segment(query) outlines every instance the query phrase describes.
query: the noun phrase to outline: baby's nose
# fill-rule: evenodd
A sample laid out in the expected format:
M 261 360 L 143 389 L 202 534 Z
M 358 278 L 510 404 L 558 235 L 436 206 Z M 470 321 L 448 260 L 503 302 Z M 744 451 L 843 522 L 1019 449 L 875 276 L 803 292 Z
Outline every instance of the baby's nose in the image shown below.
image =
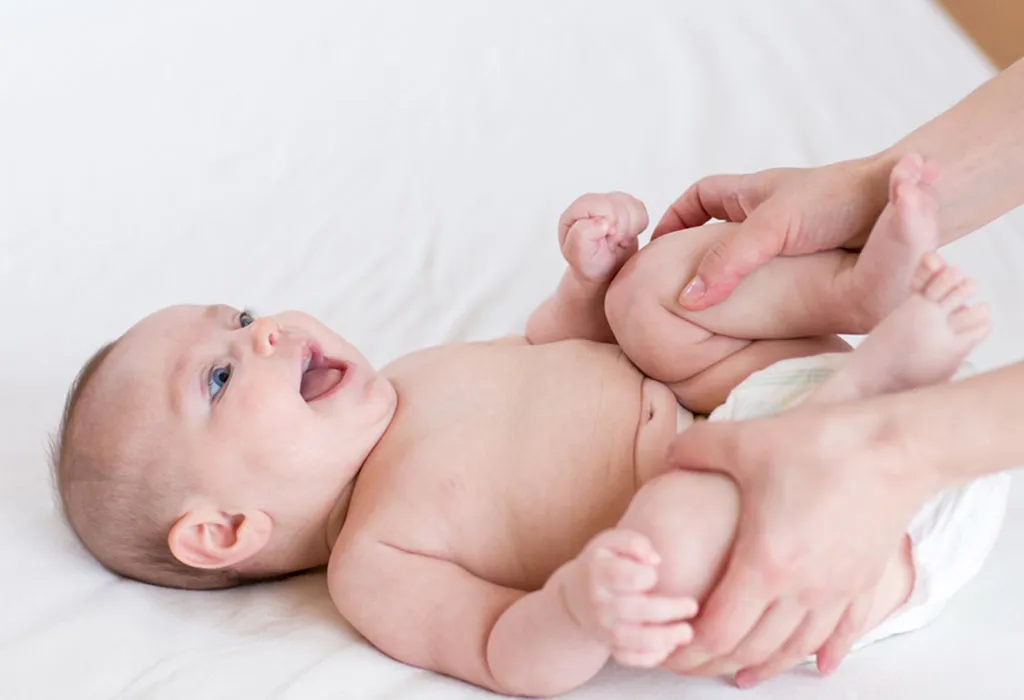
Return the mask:
M 279 340 L 281 331 L 280 327 L 272 317 L 262 317 L 257 319 L 251 324 L 250 331 L 253 344 L 253 350 L 258 356 L 265 357 L 270 356 L 273 352 Z

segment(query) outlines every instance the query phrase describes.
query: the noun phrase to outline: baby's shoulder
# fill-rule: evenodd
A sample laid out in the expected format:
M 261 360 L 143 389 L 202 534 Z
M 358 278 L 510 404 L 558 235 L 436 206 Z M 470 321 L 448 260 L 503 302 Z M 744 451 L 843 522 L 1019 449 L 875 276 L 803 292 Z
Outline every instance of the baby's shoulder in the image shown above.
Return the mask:
M 394 450 L 382 459 L 371 459 L 364 465 L 353 491 L 346 516 L 332 551 L 339 550 L 353 554 L 370 542 L 383 542 L 404 549 L 428 551 L 435 555 L 442 550 L 446 535 L 438 514 L 438 505 L 433 497 L 431 480 L 425 476 L 440 470 L 428 468 L 423 461 L 432 458 L 428 450 Z

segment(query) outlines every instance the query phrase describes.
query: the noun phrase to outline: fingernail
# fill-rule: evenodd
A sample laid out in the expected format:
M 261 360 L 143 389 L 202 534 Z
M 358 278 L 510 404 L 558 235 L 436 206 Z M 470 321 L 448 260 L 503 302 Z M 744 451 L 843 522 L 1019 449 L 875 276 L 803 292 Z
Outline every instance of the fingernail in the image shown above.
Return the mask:
M 827 659 L 818 664 L 818 670 L 821 675 L 826 676 L 830 675 L 838 668 L 839 664 L 835 660 Z
M 752 674 L 742 672 L 738 672 L 735 677 L 735 684 L 741 689 L 748 689 L 756 685 L 756 681 Z
M 685 287 L 680 298 L 681 303 L 697 301 L 704 296 L 707 287 L 701 277 L 697 276 L 692 279 Z

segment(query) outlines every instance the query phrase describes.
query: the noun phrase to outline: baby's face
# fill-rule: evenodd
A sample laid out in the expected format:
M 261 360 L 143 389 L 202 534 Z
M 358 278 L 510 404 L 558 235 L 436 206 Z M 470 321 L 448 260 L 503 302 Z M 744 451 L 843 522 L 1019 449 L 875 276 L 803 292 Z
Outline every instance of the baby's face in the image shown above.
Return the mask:
M 125 425 L 152 432 L 144 444 L 166 454 L 183 478 L 227 501 L 224 506 L 264 508 L 283 517 L 319 507 L 314 501 L 334 497 L 352 477 L 389 424 L 396 408 L 396 391 L 355 348 L 312 317 L 295 311 L 259 318 L 225 306 L 182 306 L 165 309 L 145 318 L 125 334 L 112 353 L 103 372 L 113 391 L 129 392 L 132 417 Z

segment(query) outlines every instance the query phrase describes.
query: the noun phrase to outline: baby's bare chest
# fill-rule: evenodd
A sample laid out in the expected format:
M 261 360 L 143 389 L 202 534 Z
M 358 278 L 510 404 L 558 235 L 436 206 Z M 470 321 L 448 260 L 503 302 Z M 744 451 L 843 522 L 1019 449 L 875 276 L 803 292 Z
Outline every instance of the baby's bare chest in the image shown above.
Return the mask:
M 636 490 L 636 438 L 645 421 L 643 377 L 612 348 L 571 344 L 565 347 L 478 348 L 410 367 L 399 367 L 391 377 L 399 392 L 399 409 L 393 424 L 364 469 L 352 508 L 358 513 L 359 500 L 374 504 L 373 527 L 387 528 L 393 544 L 451 559 L 484 579 L 523 588 L 538 587 L 562 563 L 576 554 L 592 535 L 618 521 Z

